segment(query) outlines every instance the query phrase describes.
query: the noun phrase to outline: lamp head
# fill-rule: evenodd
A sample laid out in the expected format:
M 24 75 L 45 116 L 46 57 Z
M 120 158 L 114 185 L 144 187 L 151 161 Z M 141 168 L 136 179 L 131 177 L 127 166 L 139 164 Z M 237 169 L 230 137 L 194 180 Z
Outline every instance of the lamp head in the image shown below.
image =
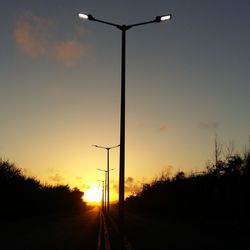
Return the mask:
M 94 20 L 93 16 L 89 14 L 82 13 L 78 12 L 77 14 L 79 18 L 87 20 Z
M 171 19 L 172 19 L 172 14 L 168 14 L 166 15 L 158 16 L 155 18 L 155 22 L 158 22 L 167 21 Z

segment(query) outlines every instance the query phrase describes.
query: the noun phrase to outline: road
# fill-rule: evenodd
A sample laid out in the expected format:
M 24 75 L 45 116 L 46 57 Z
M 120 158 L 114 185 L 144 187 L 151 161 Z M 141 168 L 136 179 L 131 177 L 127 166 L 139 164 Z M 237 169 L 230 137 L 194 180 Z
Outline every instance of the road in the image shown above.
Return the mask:
M 247 248 L 244 246 L 250 245 L 249 230 L 249 222 L 225 221 L 196 221 L 188 220 L 184 221 L 177 218 L 171 218 L 171 215 L 167 218 L 158 219 L 149 218 L 144 215 L 137 215 L 127 212 L 125 215 L 125 233 L 128 240 L 136 250 L 189 250 L 220 250 L 224 249 L 229 250 L 233 249 L 242 250 Z M 112 215 L 116 218 L 117 214 L 112 208 L 111 211 Z
M 17 222 L 1 223 L 0 234 L 0 249 L 3 250 L 65 250 L 90 250 L 94 249 L 96 250 L 97 244 L 99 221 L 99 208 L 92 208 L 94 209 L 88 210 L 81 215 L 61 218 L 55 218 L 52 220 L 41 219 L 25 220 Z

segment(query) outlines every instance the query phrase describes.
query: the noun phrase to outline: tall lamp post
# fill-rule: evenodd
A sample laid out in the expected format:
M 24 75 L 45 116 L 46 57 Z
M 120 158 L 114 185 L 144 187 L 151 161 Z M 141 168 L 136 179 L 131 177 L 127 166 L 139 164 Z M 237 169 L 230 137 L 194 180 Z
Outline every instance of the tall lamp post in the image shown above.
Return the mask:
M 109 166 L 109 153 L 110 149 L 112 149 L 121 146 L 119 145 L 114 146 L 110 147 L 106 147 L 97 145 L 91 145 L 98 148 L 106 149 L 107 151 L 107 215 L 109 215 L 110 198 L 109 179 L 109 171 L 110 173 Z
M 122 24 L 122 25 L 109 22 L 103 20 L 97 19 L 92 15 L 83 13 L 78 13 L 78 17 L 85 20 L 88 20 L 97 22 L 116 27 L 122 32 L 122 39 L 121 62 L 121 99 L 120 122 L 120 155 L 119 178 L 119 219 L 120 229 L 123 230 L 124 218 L 124 195 L 125 187 L 124 189 L 125 179 L 125 66 L 126 44 L 126 31 L 136 26 L 140 26 L 153 23 L 158 23 L 172 19 L 172 15 L 170 14 L 158 16 L 154 19 L 150 21 L 143 22 L 129 25 Z

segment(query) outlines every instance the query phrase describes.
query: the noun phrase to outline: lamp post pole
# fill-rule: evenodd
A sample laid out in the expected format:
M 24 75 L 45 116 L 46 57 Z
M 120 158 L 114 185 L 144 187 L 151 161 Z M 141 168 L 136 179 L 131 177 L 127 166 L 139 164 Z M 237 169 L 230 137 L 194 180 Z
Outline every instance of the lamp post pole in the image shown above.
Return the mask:
M 106 149 L 107 151 L 107 170 L 106 168 L 107 174 L 107 212 L 106 210 L 107 214 L 108 215 L 109 215 L 110 199 L 110 195 L 109 180 L 109 172 L 112 170 L 109 170 L 109 153 L 110 149 L 112 149 L 121 146 L 119 145 L 114 146 L 110 147 L 106 147 L 97 145 L 91 145 L 98 148 Z
M 102 180 L 98 180 L 98 181 L 102 182 L 102 197 L 101 202 L 102 212 L 104 212 L 104 181 Z
M 121 31 L 122 29 L 122 41 L 121 62 L 121 97 L 120 124 L 120 161 L 119 182 L 119 209 L 118 214 L 119 218 L 120 228 L 121 230 L 123 228 L 124 220 L 124 206 L 125 184 L 124 185 L 125 178 L 125 89 L 125 75 L 126 65 L 125 61 L 126 59 L 126 31 L 127 29 L 125 25 L 123 25 Z
M 120 155 L 119 178 L 119 222 L 120 230 L 123 231 L 124 217 L 124 196 L 125 190 L 124 185 L 125 181 L 125 68 L 126 38 L 126 31 L 136 26 L 140 26 L 153 23 L 158 23 L 169 20 L 173 17 L 171 14 L 166 15 L 158 16 L 154 19 L 150 21 L 143 22 L 130 25 L 121 25 L 94 18 L 91 14 L 78 13 L 78 17 L 82 19 L 93 21 L 113 26 L 117 28 L 122 31 L 122 44 L 121 67 L 121 99 L 120 122 Z
M 105 215 L 106 214 L 107 208 L 106 204 L 107 202 L 107 190 L 106 192 L 107 188 L 107 171 L 102 169 L 96 169 L 103 172 L 105 172 L 104 185 L 104 197 L 103 195 L 104 201 L 104 207 L 103 211 Z
M 109 203 L 107 199 L 107 198 L 109 194 L 107 186 L 108 186 L 108 180 L 109 172 L 113 170 L 115 169 L 112 169 L 106 170 L 100 169 L 98 168 L 97 170 L 105 172 L 105 195 L 104 193 L 105 201 L 105 214 L 108 215 L 108 209 Z

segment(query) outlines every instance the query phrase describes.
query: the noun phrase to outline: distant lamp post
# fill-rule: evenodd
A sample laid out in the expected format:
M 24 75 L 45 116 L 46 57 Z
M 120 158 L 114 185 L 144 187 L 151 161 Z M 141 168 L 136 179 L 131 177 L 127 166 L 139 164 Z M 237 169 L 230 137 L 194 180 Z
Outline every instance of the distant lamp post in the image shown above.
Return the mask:
M 107 173 L 107 215 L 109 215 L 110 199 L 110 195 L 109 180 L 109 171 L 110 173 L 109 166 L 109 153 L 110 149 L 116 148 L 120 146 L 118 145 L 110 147 L 106 147 L 97 145 L 91 145 L 98 148 L 106 149 L 107 151 L 107 171 L 106 169 Z
M 105 214 L 108 215 L 109 211 L 108 209 L 109 205 L 109 200 L 106 198 L 109 197 L 108 182 L 109 184 L 108 178 L 110 170 L 111 171 L 115 169 L 112 169 L 106 170 L 100 169 L 98 168 L 97 170 L 104 172 L 105 172 L 105 186 L 104 191 L 105 189 L 104 196 L 104 200 Z
M 121 99 L 120 122 L 120 156 L 119 179 L 119 219 L 120 229 L 123 230 L 124 218 L 124 197 L 125 185 L 124 187 L 125 181 L 125 66 L 126 44 L 126 31 L 136 26 L 140 26 L 153 23 L 158 23 L 172 19 L 172 14 L 163 15 L 155 17 L 153 20 L 134 24 L 128 25 L 123 24 L 123 25 L 113 23 L 98 19 L 94 18 L 92 15 L 84 13 L 76 13 L 80 19 L 93 21 L 113 26 L 117 28 L 122 31 L 122 39 L 121 62 Z
M 107 198 L 106 193 L 107 179 L 107 171 L 106 170 L 98 169 L 96 169 L 105 173 L 104 180 L 104 190 L 103 188 L 104 192 L 104 195 L 103 200 L 104 204 L 103 209 L 104 207 L 103 211 L 106 215 L 106 203 L 107 199 L 106 196 Z
M 102 212 L 104 212 L 104 181 L 103 180 L 99 180 L 97 181 L 102 182 L 102 197 L 101 202 Z

